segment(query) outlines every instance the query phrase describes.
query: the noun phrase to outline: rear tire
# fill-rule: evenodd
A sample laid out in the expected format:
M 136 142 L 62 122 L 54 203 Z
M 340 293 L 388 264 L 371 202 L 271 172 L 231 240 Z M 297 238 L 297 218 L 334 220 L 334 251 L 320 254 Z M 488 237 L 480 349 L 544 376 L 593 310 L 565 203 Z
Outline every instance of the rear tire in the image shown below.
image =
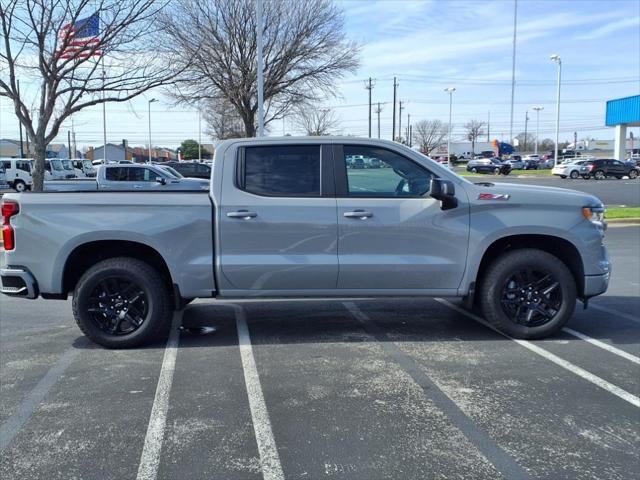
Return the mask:
M 20 193 L 26 191 L 27 189 L 26 183 L 22 180 L 15 180 L 13 184 L 13 187 L 16 192 Z
M 172 316 L 172 305 L 170 292 L 158 271 L 146 263 L 136 259 L 127 257 L 118 257 L 99 262 L 84 273 L 75 288 L 72 306 L 76 322 L 83 333 L 92 341 L 107 348 L 125 348 L 141 346 L 166 337 L 170 328 Z
M 529 339 L 543 338 L 558 332 L 566 323 L 572 315 L 575 307 L 577 292 L 574 278 L 563 262 L 553 255 L 537 249 L 518 249 L 506 253 L 499 257 L 488 267 L 479 291 L 479 301 L 485 320 L 498 330 L 514 338 Z

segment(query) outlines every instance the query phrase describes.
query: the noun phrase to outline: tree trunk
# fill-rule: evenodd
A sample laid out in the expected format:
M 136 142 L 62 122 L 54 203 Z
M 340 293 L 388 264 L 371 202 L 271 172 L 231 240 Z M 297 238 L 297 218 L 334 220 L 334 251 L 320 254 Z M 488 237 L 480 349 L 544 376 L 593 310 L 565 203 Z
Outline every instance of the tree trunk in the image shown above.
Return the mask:
M 44 171 L 46 152 L 46 145 L 42 142 L 34 141 L 33 143 L 35 156 L 34 154 L 34 167 L 32 173 L 33 184 L 32 185 L 32 191 L 43 191 L 44 175 Z
M 256 136 L 256 129 L 254 124 L 254 120 L 253 116 L 249 116 L 245 114 L 242 118 L 244 125 L 246 137 L 250 138 Z

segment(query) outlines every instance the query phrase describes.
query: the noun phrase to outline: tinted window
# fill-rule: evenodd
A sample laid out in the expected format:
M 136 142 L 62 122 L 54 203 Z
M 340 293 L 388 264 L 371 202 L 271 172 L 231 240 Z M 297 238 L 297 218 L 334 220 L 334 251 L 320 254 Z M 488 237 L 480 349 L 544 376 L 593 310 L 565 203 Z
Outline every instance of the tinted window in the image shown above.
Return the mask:
M 128 181 L 141 182 L 146 182 L 155 181 L 156 177 L 160 175 L 147 168 L 137 167 L 132 168 L 127 168 L 128 174 Z
M 245 149 L 244 170 L 240 175 L 246 191 L 260 195 L 273 196 L 320 196 L 320 146 L 304 146 L 285 146 L 249 147 Z
M 106 180 L 111 181 L 127 181 L 127 169 L 123 168 L 111 167 L 106 169 L 105 177 L 106 175 Z
M 429 189 L 432 174 L 424 169 L 414 162 L 400 155 L 385 149 L 365 146 L 344 146 L 345 164 L 352 163 L 350 159 L 364 157 L 367 168 L 363 169 L 347 168 L 347 179 L 349 196 L 364 197 L 420 197 L 425 195 Z
M 190 163 L 183 163 L 185 164 L 180 164 L 175 168 L 184 176 L 193 176 L 196 172 L 196 164 Z
M 30 162 L 20 161 L 18 162 L 16 162 L 16 167 L 27 172 L 31 172 L 31 166 Z
M 209 166 L 200 164 L 198 164 L 197 167 L 198 174 L 203 175 L 210 175 L 211 170 Z
M 3 161 L 2 163 L 5 169 L 10 169 L 11 167 L 11 162 L 9 161 Z

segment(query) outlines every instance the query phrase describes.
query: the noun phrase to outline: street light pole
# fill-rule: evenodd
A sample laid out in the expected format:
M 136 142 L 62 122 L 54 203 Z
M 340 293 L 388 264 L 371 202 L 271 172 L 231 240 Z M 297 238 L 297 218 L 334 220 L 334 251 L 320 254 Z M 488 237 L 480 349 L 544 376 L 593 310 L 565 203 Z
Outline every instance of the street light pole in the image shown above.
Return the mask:
M 451 154 L 451 140 L 452 118 L 452 95 L 455 90 L 455 87 L 447 87 L 444 91 L 449 93 L 450 98 L 449 107 L 449 119 L 448 128 L 447 151 L 447 158 L 448 168 L 451 169 L 451 158 L 450 160 Z
M 545 108 L 542 106 L 536 106 L 532 107 L 536 112 L 536 128 L 535 149 L 535 154 L 538 154 L 539 134 L 539 114 L 540 110 L 542 110 Z
M 264 136 L 264 83 L 263 60 L 263 9 L 262 0 L 255 0 L 256 13 L 257 39 L 257 86 L 258 116 L 258 137 Z
M 201 137 L 201 109 L 199 104 L 198 107 L 198 128 L 199 132 L 198 139 L 198 150 L 199 162 L 202 162 L 202 153 L 201 144 L 202 146 Z
M 560 105 L 561 83 L 561 76 L 562 64 L 561 57 L 557 54 L 555 54 L 550 57 L 550 59 L 557 64 L 557 94 L 556 115 L 555 138 L 554 162 L 554 166 L 557 165 L 558 161 L 559 127 L 560 115 Z
M 154 98 L 153 98 L 148 101 L 148 130 L 149 142 L 148 159 L 148 163 L 151 163 L 151 109 L 151 103 L 157 102 L 158 101 Z M 125 160 L 126 158 L 126 150 L 125 152 Z M 105 152 L 106 150 L 106 144 L 105 146 Z

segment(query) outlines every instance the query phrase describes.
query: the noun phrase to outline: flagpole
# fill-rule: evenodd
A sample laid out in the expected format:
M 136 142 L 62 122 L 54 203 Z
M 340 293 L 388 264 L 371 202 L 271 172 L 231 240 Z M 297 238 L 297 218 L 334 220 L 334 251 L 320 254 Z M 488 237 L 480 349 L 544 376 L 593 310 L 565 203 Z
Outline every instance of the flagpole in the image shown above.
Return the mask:
M 103 164 L 107 164 L 106 155 L 107 150 L 106 131 L 106 113 L 105 90 L 105 80 L 106 76 L 104 64 L 104 55 L 101 56 L 102 64 L 102 78 L 103 82 L 102 97 L 103 101 L 102 103 L 103 125 Z M 126 158 L 126 150 L 125 152 L 125 160 Z

